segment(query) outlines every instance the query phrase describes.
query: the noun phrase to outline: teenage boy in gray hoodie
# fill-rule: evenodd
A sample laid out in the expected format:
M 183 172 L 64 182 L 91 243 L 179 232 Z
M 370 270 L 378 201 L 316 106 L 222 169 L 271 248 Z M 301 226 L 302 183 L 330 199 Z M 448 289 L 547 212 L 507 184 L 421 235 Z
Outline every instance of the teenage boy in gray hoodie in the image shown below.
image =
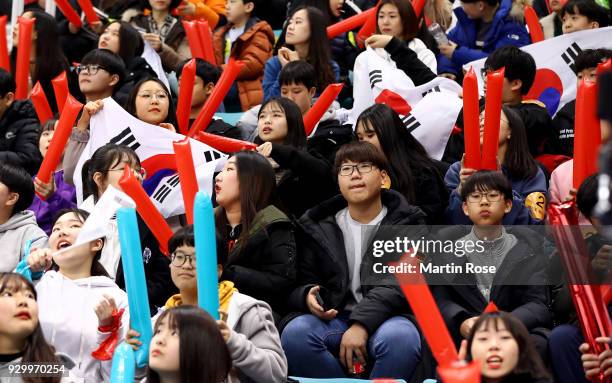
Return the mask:
M 44 231 L 38 227 L 34 213 L 27 209 L 32 203 L 34 196 L 34 187 L 31 177 L 24 168 L 6 164 L 0 164 L 0 272 L 9 272 L 13 270 L 24 256 L 24 249 L 27 242 L 31 240 L 31 248 L 41 248 L 47 246 L 48 238 Z
M 267 303 L 238 292 L 231 281 L 220 281 L 219 286 L 220 310 L 222 320 L 216 321 L 225 340 L 232 359 L 233 368 L 228 378 L 228 383 L 247 382 L 262 383 L 286 381 L 288 368 L 286 359 L 274 321 L 271 308 Z M 160 311 L 181 305 L 198 305 L 196 276 L 194 231 L 192 224 L 179 229 L 171 238 L 168 244 L 172 260 L 170 266 L 172 281 L 181 292 L 169 298 L 165 306 Z M 136 339 L 140 334 L 130 329 L 125 340 L 136 349 L 141 343 Z M 224 259 L 218 259 L 218 277 L 222 274 Z M 156 320 L 159 313 L 152 320 Z

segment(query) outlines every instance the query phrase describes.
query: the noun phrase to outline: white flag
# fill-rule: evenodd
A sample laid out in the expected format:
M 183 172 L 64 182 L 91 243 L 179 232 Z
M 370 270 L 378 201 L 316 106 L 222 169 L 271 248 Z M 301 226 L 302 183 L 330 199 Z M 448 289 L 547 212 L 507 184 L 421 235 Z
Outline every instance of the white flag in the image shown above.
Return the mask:
M 80 206 L 83 199 L 83 192 L 80 174 L 84 162 L 89 159 L 98 148 L 106 144 L 111 143 L 127 146 L 134 150 L 141 161 L 142 166 L 147 172 L 147 176 L 143 183 L 144 188 L 158 209 L 165 218 L 184 213 L 184 205 L 174 157 L 173 142 L 181 140 L 186 137 L 155 125 L 148 124 L 130 115 L 111 98 L 106 98 L 104 102 L 104 108 L 93 116 L 90 123 L 90 138 L 77 164 L 73 181 L 77 191 L 77 200 Z M 199 190 L 212 194 L 213 173 L 220 170 L 227 159 L 226 155 L 197 140 L 190 139 L 191 148 L 197 175 Z
M 354 69 L 354 85 L 353 89 L 354 103 L 349 122 L 354 125 L 361 113 L 368 107 L 376 103 L 384 103 L 393 108 L 400 116 L 412 134 L 424 147 L 432 158 L 441 159 L 457 117 L 462 107 L 462 102 L 459 96 L 462 91 L 461 87 L 455 82 L 446 78 L 438 77 L 427 83 L 416 87 L 412 80 L 401 70 L 396 68 L 395 64 L 386 60 L 378 55 L 373 49 L 368 48 L 358 59 Z
M 162 64 L 161 59 L 159 55 L 150 45 L 147 41 L 144 41 L 144 49 L 142 55 L 141 55 L 147 62 L 156 73 L 158 77 L 166 86 L 170 91 L 170 85 Z
M 554 116 L 567 102 L 574 100 L 576 96 L 577 78 L 573 69 L 575 60 L 578 54 L 586 49 L 594 49 L 603 48 L 612 49 L 612 27 L 581 31 L 563 35 L 519 48 L 532 55 L 536 63 L 537 70 L 535 82 L 526 98 L 539 100 L 545 104 L 550 115 Z M 480 59 L 464 65 L 464 69 L 468 70 L 471 65 L 477 75 L 481 94 L 483 94 L 484 63 L 486 59 Z

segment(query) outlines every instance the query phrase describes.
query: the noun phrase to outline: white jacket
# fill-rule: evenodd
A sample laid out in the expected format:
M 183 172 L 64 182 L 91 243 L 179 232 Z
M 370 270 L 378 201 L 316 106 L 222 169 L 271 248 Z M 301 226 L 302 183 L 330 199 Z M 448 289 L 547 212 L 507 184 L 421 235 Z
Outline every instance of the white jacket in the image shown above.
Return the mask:
M 421 62 L 427 66 L 434 74 L 437 73 L 437 61 L 434 53 L 430 50 L 427 47 L 420 39 L 415 38 L 408 43 L 408 47 L 416 53 Z M 387 62 L 392 63 L 393 67 L 397 68 L 395 62 L 391 59 L 391 55 L 383 48 L 377 48 L 373 50 L 379 55 L 379 56 L 387 61 Z M 355 63 L 355 68 L 359 65 L 364 66 L 361 62 L 365 56 L 365 51 L 357 56 Z
M 98 328 L 98 319 L 94 309 L 97 304 L 105 294 L 113 297 L 118 309 L 124 308 L 118 343 L 122 342 L 129 327 L 129 312 L 127 296 L 109 277 L 96 276 L 75 280 L 70 280 L 57 271 L 50 271 L 45 273 L 36 286 L 38 296 L 39 314 L 39 320 L 47 342 L 55 347 L 56 351 L 67 354 L 76 364 L 70 375 L 75 378 L 82 379 L 86 382 L 96 382 L 109 381 L 110 377 L 111 361 L 100 361 L 92 357 L 91 353 L 98 348 L 100 343 L 106 339 L 110 333 L 99 333 Z

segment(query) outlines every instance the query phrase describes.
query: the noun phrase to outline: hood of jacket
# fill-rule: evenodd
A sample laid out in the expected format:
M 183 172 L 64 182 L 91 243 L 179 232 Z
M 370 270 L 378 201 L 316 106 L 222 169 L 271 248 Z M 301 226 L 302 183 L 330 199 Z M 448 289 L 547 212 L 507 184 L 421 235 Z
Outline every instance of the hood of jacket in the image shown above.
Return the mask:
M 273 45 L 275 39 L 274 32 L 269 24 L 265 21 L 263 21 L 256 17 L 251 17 L 245 25 L 244 29 L 244 33 L 238 37 L 238 41 L 248 41 L 255 33 L 259 32 L 263 32 Z M 230 25 L 226 24 L 218 29 L 214 35 L 223 36 L 230 30 Z
M 70 281 L 76 285 L 76 286 L 86 288 L 115 288 L 120 289 L 113 280 L 107 277 L 103 276 L 92 276 L 90 277 L 73 280 Z M 57 283 L 66 278 L 59 272 L 50 271 L 45 273 L 45 277 L 52 283 Z
M 29 210 L 25 210 L 11 216 L 9 220 L 3 224 L 0 225 L 0 233 L 6 231 L 13 230 L 29 225 L 37 225 L 36 218 L 34 212 Z
M 290 221 L 286 214 L 279 209 L 273 205 L 270 205 L 265 208 L 261 210 L 255 215 L 252 226 L 250 229 L 249 236 L 251 236 L 268 226 L 275 223 L 284 222 L 289 223 Z

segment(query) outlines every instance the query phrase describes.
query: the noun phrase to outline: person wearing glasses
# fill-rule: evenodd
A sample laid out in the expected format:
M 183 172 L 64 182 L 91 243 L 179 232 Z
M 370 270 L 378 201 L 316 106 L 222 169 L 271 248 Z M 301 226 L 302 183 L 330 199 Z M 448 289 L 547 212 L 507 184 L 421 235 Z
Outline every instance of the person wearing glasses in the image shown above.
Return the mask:
M 141 182 L 147 176 L 136 153 L 130 147 L 113 144 L 107 144 L 97 149 L 90 158 L 84 163 L 82 173 L 83 196 L 84 200 L 78 208 L 91 212 L 99 199 L 109 186 L 121 190 L 119 183 L 126 165 L 130 167 L 134 174 Z M 158 307 L 163 306 L 167 298 L 177 291 L 171 282 L 168 268 L 169 260 L 161 253 L 158 242 L 144 221 L 138 216 L 138 224 L 146 281 L 151 313 L 155 313 Z M 123 271 L 121 263 L 121 252 L 116 219 L 111 219 L 108 224 L 107 235 L 105 239 L 105 245 L 102 251 L 100 261 L 112 279 L 123 289 L 125 285 Z
M 543 237 L 527 227 L 515 226 L 511 228 L 502 226 L 505 216 L 512 211 L 514 191 L 510 182 L 501 172 L 482 170 L 470 176 L 462 186 L 460 194 L 463 213 L 473 225 L 466 236 L 464 227 L 450 227 L 443 238 L 453 240 L 457 243 L 474 243 L 473 251 L 466 251 L 462 256 L 458 254 L 444 254 L 444 263 L 462 266 L 462 272 L 449 276 L 450 280 L 443 285 L 436 286 L 433 290 L 442 315 L 457 345 L 467 338 L 479 317 L 490 302 L 494 302 L 500 311 L 505 311 L 521 321 L 530 332 L 530 337 L 542 357 L 547 355 L 547 339 L 552 323 L 552 313 L 550 309 L 550 298 L 547 274 L 548 257 L 546 256 Z M 441 263 L 440 257 L 436 255 L 437 261 Z
M 162 81 L 156 78 L 148 78 L 137 83 L 131 91 L 124 106 L 125 110 L 133 116 L 148 124 L 155 125 L 176 133 L 176 112 L 174 103 L 169 91 Z
M 512 107 L 502 106 L 500 121 L 499 141 L 497 154 L 498 168 L 511 182 L 513 193 L 513 202 L 511 211 L 503 217 L 503 224 L 510 225 L 543 224 L 547 197 L 547 188 L 545 175 L 529 152 L 525 126 L 518 113 Z M 446 217 L 449 224 L 471 224 L 462 209 L 461 190 L 465 182 L 478 170 L 465 167 L 463 159 L 451 165 L 445 176 L 444 181 L 450 193 L 449 205 L 446 210 Z M 484 133 L 484 122 L 485 116 L 483 111 L 480 116 L 480 143 L 482 148 Z
M 285 382 L 287 377 L 287 361 L 281 346 L 279 333 L 275 326 L 272 310 L 267 303 L 240 292 L 231 281 L 225 280 L 221 277 L 224 266 L 227 262 L 226 254 L 218 251 L 217 258 L 219 283 L 218 287 L 220 304 L 219 311 L 221 319 L 216 322 L 227 346 L 233 367 L 230 376 L 229 382 Z M 193 224 L 178 229 L 169 240 L 168 247 L 171 253 L 170 271 L 173 283 L 179 290 L 179 294 L 173 295 L 152 319 L 152 323 L 158 322 L 160 317 L 167 311 L 177 307 L 198 306 L 198 291 L 196 277 L 196 257 Z M 136 351 L 141 344 L 138 338 L 140 334 L 131 328 L 127 333 L 126 340 Z M 183 329 L 178 327 L 179 333 Z
M 405 315 L 411 313 L 408 304 L 398 286 L 389 280 L 378 279 L 376 283 L 364 283 L 371 274 L 375 258 L 363 244 L 370 243 L 371 237 L 363 237 L 365 230 L 376 230 L 377 237 L 396 225 L 410 225 L 419 239 L 424 234 L 425 214 L 417 207 L 408 204 L 400 193 L 382 188 L 388 182 L 388 166 L 385 157 L 372 144 L 365 142 L 352 142 L 341 147 L 336 154 L 335 167 L 341 194 L 330 199 L 307 211 L 299 221 L 298 240 L 300 247 L 297 287 L 292 291 L 289 302 L 290 308 L 298 312 L 285 318 L 281 339 L 289 364 L 290 375 L 314 378 L 340 378 L 357 372 L 356 362 L 366 369 L 365 378 L 399 378 L 409 382 L 421 358 L 421 341 L 418 329 Z

